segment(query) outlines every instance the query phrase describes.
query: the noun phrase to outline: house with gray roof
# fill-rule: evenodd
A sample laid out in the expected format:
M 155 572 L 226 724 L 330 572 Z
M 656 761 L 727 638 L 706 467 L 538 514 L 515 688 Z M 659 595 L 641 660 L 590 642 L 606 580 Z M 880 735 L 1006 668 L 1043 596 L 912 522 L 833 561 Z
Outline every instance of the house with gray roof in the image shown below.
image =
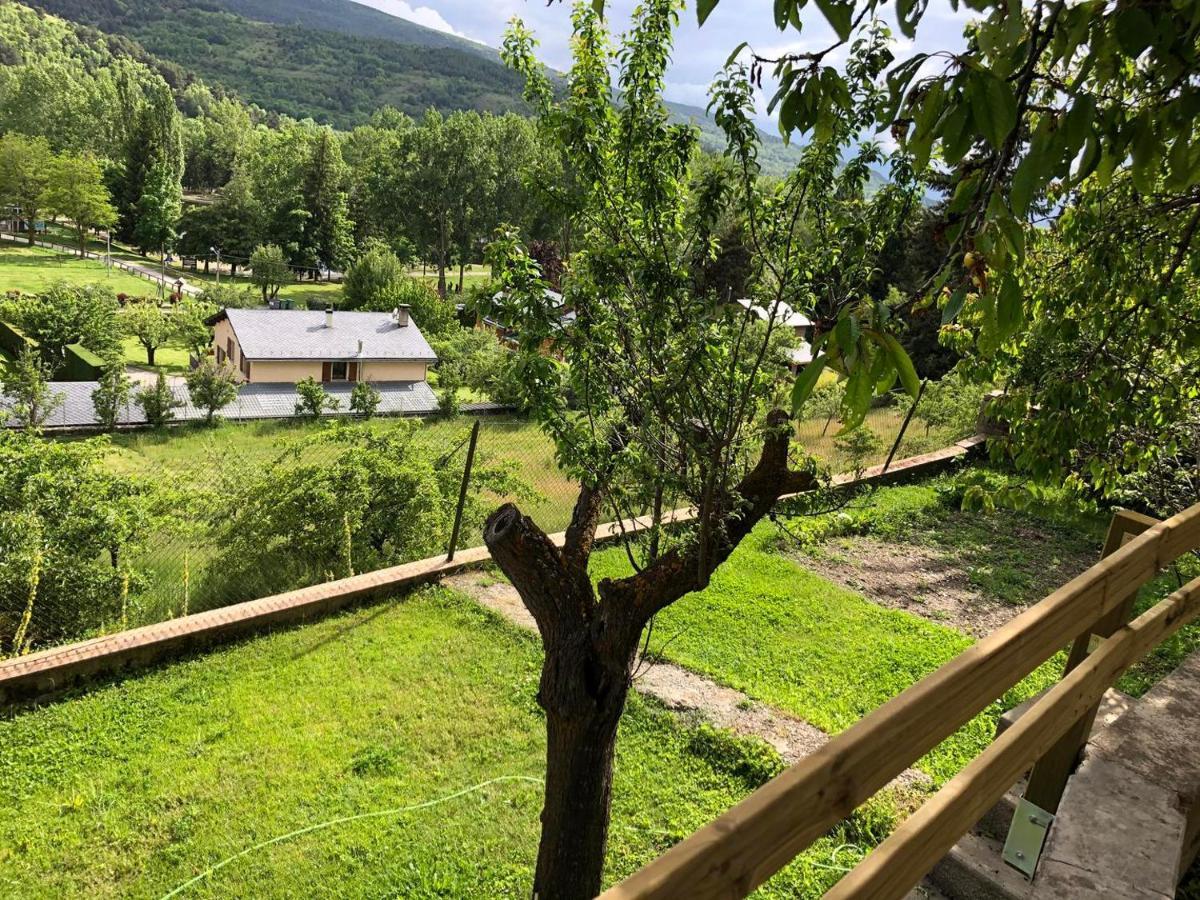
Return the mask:
M 425 383 L 429 367 L 438 359 L 405 306 L 388 313 L 321 310 L 225 309 L 207 320 L 214 329 L 213 348 L 218 362 L 231 364 L 249 384 L 292 384 L 309 377 L 328 384 L 368 381 L 375 383 Z

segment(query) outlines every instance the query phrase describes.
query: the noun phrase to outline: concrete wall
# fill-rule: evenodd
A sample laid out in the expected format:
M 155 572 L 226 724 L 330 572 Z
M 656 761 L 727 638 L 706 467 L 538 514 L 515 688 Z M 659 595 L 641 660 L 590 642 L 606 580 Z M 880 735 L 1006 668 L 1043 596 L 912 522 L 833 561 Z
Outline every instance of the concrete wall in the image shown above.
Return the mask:
M 322 366 L 320 360 L 306 361 L 284 361 L 254 360 L 251 364 L 251 379 L 253 383 L 294 383 L 311 376 L 320 382 L 322 375 Z
M 400 361 L 390 362 L 383 362 L 369 361 L 362 364 L 359 380 L 378 381 L 425 381 L 427 367 L 425 363 Z

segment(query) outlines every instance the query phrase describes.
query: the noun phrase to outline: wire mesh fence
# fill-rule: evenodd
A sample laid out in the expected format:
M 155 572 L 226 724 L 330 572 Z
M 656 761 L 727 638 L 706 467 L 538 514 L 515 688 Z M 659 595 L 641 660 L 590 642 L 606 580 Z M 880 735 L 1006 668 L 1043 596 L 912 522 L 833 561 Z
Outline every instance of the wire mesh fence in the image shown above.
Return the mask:
M 95 482 L 98 498 L 88 501 L 74 488 L 71 502 L 88 503 L 71 523 L 62 502 L 27 519 L 9 518 L 8 558 L 0 564 L 0 657 L 181 616 L 449 551 L 457 512 L 462 512 L 458 549 L 481 544 L 483 519 L 502 501 L 513 498 L 548 533 L 567 527 L 578 487 L 558 466 L 552 442 L 531 420 L 481 417 L 468 491 L 462 483 L 475 419 L 430 420 L 386 419 L 360 424 L 341 422 L 250 422 L 125 433 L 98 440 L 65 439 L 54 446 L 79 457 L 64 461 L 69 480 Z M 797 444 L 835 473 L 883 462 L 901 430 L 908 403 L 871 410 L 865 424 L 870 438 L 846 443 L 834 417 L 815 417 L 797 425 Z M 898 458 L 944 446 L 963 436 L 963 426 L 931 426 L 916 417 L 897 451 Z

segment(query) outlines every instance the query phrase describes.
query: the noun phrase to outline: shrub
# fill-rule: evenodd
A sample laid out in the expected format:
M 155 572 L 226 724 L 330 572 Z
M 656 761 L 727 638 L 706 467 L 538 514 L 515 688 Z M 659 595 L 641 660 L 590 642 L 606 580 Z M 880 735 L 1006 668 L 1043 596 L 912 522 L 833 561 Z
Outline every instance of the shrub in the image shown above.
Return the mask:
M 92 392 L 91 396 L 97 420 L 108 431 L 114 430 L 119 420 L 120 413 L 128 407 L 132 385 L 130 379 L 126 376 L 124 367 L 121 363 L 113 362 L 104 367 L 101 372 L 97 388 Z
M 247 308 L 261 305 L 252 287 L 226 283 L 221 285 L 211 284 L 204 289 L 197 299 L 203 304 L 216 309 L 231 308 Z
M 232 403 L 237 397 L 239 386 L 238 373 L 228 364 L 218 364 L 213 357 L 209 356 L 203 359 L 198 367 L 188 372 L 185 378 L 193 406 L 206 410 L 205 423 L 212 426 L 217 412 Z
M 295 416 L 315 420 L 320 418 L 324 412 L 337 410 L 340 406 L 340 401 L 327 393 L 321 383 L 311 376 L 296 383 L 296 389 L 298 397 L 295 407 Z
M 347 272 L 343 282 L 343 307 L 352 310 L 380 310 L 385 308 L 382 299 L 391 286 L 405 277 L 404 268 L 396 254 L 379 242 L 373 242 L 358 258 Z
M 39 432 L 49 417 L 62 402 L 62 396 L 54 392 L 49 383 L 50 367 L 30 349 L 26 349 L 7 370 L 0 370 L 0 392 L 7 396 L 11 420 L 19 427 L 32 432 Z
M 255 597 L 319 581 L 350 571 L 368 571 L 446 550 L 460 487 L 461 467 L 438 466 L 426 443 L 412 439 L 417 423 L 401 421 L 383 430 L 370 424 L 338 422 L 322 430 L 305 433 L 270 466 L 256 470 L 231 472 L 223 491 L 228 501 L 217 519 L 213 546 L 221 548 L 210 569 L 206 592 L 227 602 L 233 597 Z M 480 464 L 474 469 L 463 516 L 464 534 L 481 527 L 497 496 L 528 496 L 530 492 L 505 469 Z
M 948 428 L 955 436 L 968 434 L 974 431 L 980 413 L 981 405 L 990 385 L 973 383 L 956 373 L 952 373 L 938 381 L 928 383 L 915 414 L 924 422 L 926 434 L 933 428 Z
M 360 416 L 368 419 L 374 416 L 381 401 L 380 393 L 370 382 L 360 381 L 353 388 L 350 397 L 350 410 Z
M 104 439 L 64 442 L 44 440 L 33 435 L 0 431 L 0 653 L 23 651 L 40 643 L 81 637 L 107 623 L 118 622 L 124 602 L 143 582 L 138 571 L 129 565 L 148 528 L 144 489 L 135 482 L 114 473 L 103 462 L 108 446 Z
M 164 373 L 159 372 L 153 386 L 142 389 L 135 396 L 136 401 L 143 411 L 148 424 L 154 427 L 162 427 L 175 418 L 174 410 L 183 404 L 175 398 Z
M 0 318 L 14 325 L 27 337 L 37 342 L 38 352 L 55 374 L 64 366 L 66 345 L 82 344 L 101 357 L 115 358 L 121 355 L 120 308 L 112 291 L 100 285 L 74 286 L 59 283 L 40 292 L 7 299 L 0 305 Z
M 884 444 L 877 434 L 868 425 L 862 424 L 837 436 L 834 440 L 834 445 L 840 455 L 845 461 L 856 478 L 860 478 L 874 456 L 878 455 L 884 448 Z

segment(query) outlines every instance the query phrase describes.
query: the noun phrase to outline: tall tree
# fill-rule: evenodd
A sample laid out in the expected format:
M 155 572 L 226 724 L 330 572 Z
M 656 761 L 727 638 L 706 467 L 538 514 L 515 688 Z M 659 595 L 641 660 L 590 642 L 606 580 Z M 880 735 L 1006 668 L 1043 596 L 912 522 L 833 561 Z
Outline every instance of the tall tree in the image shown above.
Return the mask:
M 118 217 L 110 198 L 99 162 L 92 156 L 62 153 L 52 159 L 48 167 L 46 188 L 41 195 L 41 205 L 47 213 L 64 217 L 70 221 L 75 229 L 80 253 L 85 251 L 88 231 L 95 228 L 107 228 L 115 224 Z
M 154 249 L 164 254 L 169 250 L 173 249 L 178 235 L 178 226 L 182 210 L 181 188 L 177 177 L 166 165 L 157 164 L 147 174 L 137 206 L 137 217 L 134 229 L 134 243 L 144 252 Z
M 0 137 L 0 205 L 15 208 L 4 213 L 19 211 L 20 218 L 26 223 L 28 240 L 31 245 L 34 240 L 34 223 L 40 216 L 42 195 L 48 184 L 52 155 L 48 141 L 41 137 L 30 137 L 16 133 L 10 133 Z
M 793 466 L 790 416 L 774 406 L 787 362 L 776 341 L 781 303 L 830 318 L 845 354 L 827 352 L 821 364 L 850 369 L 859 422 L 874 391 L 889 389 L 899 376 L 916 392 L 910 361 L 886 330 L 888 311 L 864 298 L 880 245 L 918 195 L 910 184 L 892 184 L 868 199 L 864 191 L 877 150 L 846 154 L 860 127 L 855 115 L 841 116 L 807 149 L 797 171 L 783 185 L 762 185 L 757 176 L 758 137 L 749 78 L 731 78 L 717 86 L 716 107 L 746 181 L 738 201 L 757 232 L 755 294 L 770 314 L 763 323 L 695 286 L 693 248 L 707 244 L 724 197 L 689 190 L 689 170 L 699 139 L 691 126 L 672 124 L 661 98 L 679 0 L 646 0 L 615 55 L 593 2 L 577 2 L 574 11 L 573 63 L 561 103 L 532 51 L 532 37 L 518 21 L 505 39 L 504 57 L 527 76 L 527 98 L 580 184 L 575 250 L 562 289 L 578 320 L 567 329 L 539 268 L 511 230 L 489 249 L 502 289 L 482 304 L 516 329 L 522 396 L 556 444 L 559 459 L 582 484 L 561 549 L 513 503 L 490 515 L 483 535 L 493 558 L 511 581 L 538 625 L 545 653 L 537 700 L 547 716 L 546 790 L 533 893 L 544 900 L 594 897 L 600 888 L 608 828 L 615 740 L 643 630 L 652 617 L 688 593 L 700 589 L 781 496 L 817 484 L 811 462 Z M 592 584 L 587 567 L 602 518 L 623 517 L 665 504 L 695 507 L 696 518 L 666 546 L 629 546 L 637 573 Z M 854 48 L 858 107 L 872 99 L 882 34 Z M 827 220 L 807 241 L 797 240 L 796 221 L 807 215 Z M 559 364 L 541 351 L 552 340 L 567 362 L 568 391 L 562 389 Z M 617 85 L 623 101 L 619 109 L 611 103 Z
M 136 241 L 144 194 L 157 191 L 165 199 L 166 193 L 180 194 L 184 164 L 181 120 L 171 89 L 161 80 L 149 88 L 144 101 L 137 106 L 121 165 L 114 181 L 114 195 L 119 214 L 118 233 L 123 240 Z M 158 245 L 142 246 L 142 250 L 157 249 Z
M 353 225 L 349 218 L 346 188 L 348 174 L 337 138 L 330 128 L 322 128 L 316 137 L 305 169 L 303 189 L 305 206 L 308 216 L 304 223 L 304 244 L 310 265 L 331 268 L 344 266 L 351 254 Z

